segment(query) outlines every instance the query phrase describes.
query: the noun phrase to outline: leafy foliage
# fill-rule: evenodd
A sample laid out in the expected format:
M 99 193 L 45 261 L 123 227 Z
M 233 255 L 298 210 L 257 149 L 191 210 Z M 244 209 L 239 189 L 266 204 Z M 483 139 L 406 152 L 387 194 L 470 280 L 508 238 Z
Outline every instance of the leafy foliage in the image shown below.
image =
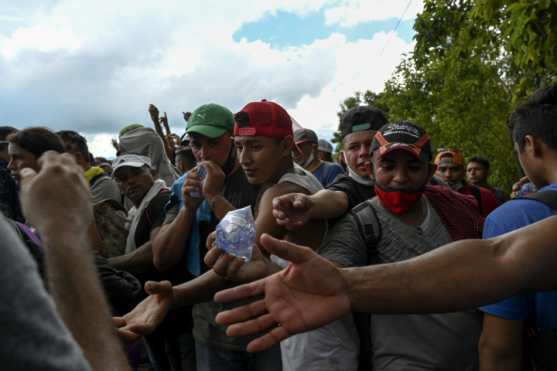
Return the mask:
M 391 121 L 403 119 L 412 121 L 422 126 L 429 132 L 435 146 L 457 148 L 469 157 L 476 155 L 487 157 L 492 163 L 492 184 L 508 189 L 521 173 L 513 152 L 510 136 L 506 128 L 507 117 L 515 105 L 538 88 L 557 81 L 557 0 L 532 1 L 490 0 L 430 0 L 425 2 L 423 11 L 417 18 L 414 26 L 416 43 L 413 52 L 404 58 L 388 81 L 382 93 L 358 92 L 342 102 L 339 115 L 356 104 L 371 104 L 384 110 Z

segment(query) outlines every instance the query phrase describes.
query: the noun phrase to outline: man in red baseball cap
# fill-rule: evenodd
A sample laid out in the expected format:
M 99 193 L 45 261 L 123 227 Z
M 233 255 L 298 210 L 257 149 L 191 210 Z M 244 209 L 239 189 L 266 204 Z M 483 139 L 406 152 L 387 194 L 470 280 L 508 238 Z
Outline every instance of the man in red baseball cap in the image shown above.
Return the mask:
M 214 233 L 207 238 L 207 245 L 210 250 L 205 257 L 204 262 L 211 269 L 190 281 L 174 287 L 172 302 L 174 307 L 189 305 L 208 300 L 218 290 L 227 287 L 232 283 L 251 281 L 263 277 L 281 269 L 281 262 L 264 255 L 258 247 L 260 236 L 265 233 L 278 238 L 282 238 L 309 246 L 317 250 L 326 231 L 326 221 L 318 220 L 309 223 L 304 230 L 289 231 L 284 227 L 278 225 L 272 214 L 272 201 L 274 197 L 293 192 L 298 193 L 311 194 L 323 188 L 318 180 L 310 173 L 295 164 L 292 158 L 293 137 L 292 130 L 292 122 L 287 112 L 275 102 L 264 101 L 250 103 L 234 116 L 234 124 L 233 133 L 237 159 L 249 183 L 260 188 L 254 208 L 255 221 L 257 237 L 250 262 L 246 263 L 213 247 Z M 251 369 L 257 371 L 292 369 L 281 365 L 281 352 L 278 346 L 261 355 L 248 356 L 243 352 L 234 351 L 234 356 L 226 356 L 226 351 L 209 344 L 199 347 L 196 343 L 196 349 L 205 349 L 221 356 L 212 356 L 204 368 L 210 371 Z M 127 316 L 129 320 L 124 327 L 120 329 L 120 333 L 131 338 L 151 332 L 159 325 L 169 308 L 163 307 L 169 303 L 157 302 L 154 298 L 148 301 L 150 308 L 139 306 Z M 199 356 L 204 357 L 206 352 L 202 352 Z M 224 205 L 226 199 L 219 202 Z
M 340 267 L 351 267 L 382 263 L 396 262 L 423 254 L 451 241 L 467 238 L 479 238 L 482 218 L 469 197 L 457 193 L 445 187 L 427 185 L 435 171 L 430 140 L 424 130 L 408 121 L 384 125 L 375 135 L 371 145 L 373 171 L 377 196 L 357 206 L 333 226 L 319 250 L 319 254 Z M 361 351 L 371 359 L 374 370 L 395 370 L 406 369 L 425 370 L 438 369 L 465 370 L 477 368 L 477 347 L 481 326 L 481 316 L 474 311 L 445 314 L 421 315 L 371 315 L 367 327 L 368 332 L 360 331 L 360 342 L 371 345 Z M 288 331 L 279 331 L 275 326 L 273 341 L 280 341 L 288 336 Z M 263 342 L 256 340 L 249 345 L 252 350 L 262 349 Z M 229 327 L 230 335 L 238 335 L 241 326 Z M 344 331 L 339 332 L 350 333 L 350 328 L 345 321 Z M 371 336 L 371 343 L 367 342 L 367 336 Z M 271 302 L 267 293 L 266 301 Z

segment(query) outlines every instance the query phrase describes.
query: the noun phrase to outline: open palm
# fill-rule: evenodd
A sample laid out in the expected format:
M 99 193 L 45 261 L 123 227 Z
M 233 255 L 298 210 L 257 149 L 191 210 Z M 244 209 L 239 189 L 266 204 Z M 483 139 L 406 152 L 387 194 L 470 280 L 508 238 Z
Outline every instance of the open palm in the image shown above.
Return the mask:
M 325 259 L 320 257 L 309 248 L 299 246 L 267 236 L 261 238 L 262 245 L 270 252 L 291 262 L 287 268 L 273 275 L 255 282 L 220 292 L 215 297 L 217 301 L 232 301 L 263 294 L 264 298 L 253 303 L 220 313 L 217 317 L 217 322 L 229 326 L 227 333 L 231 336 L 242 336 L 266 331 L 266 333 L 248 344 L 248 351 L 261 351 L 294 334 L 320 327 L 342 316 L 350 311 L 350 303 L 346 289 L 347 285 L 338 268 Z
M 117 328 L 119 336 L 124 339 L 131 342 L 136 340 L 143 336 L 154 332 L 163 320 L 170 309 L 173 300 L 172 287 L 170 281 L 154 282 L 150 281 L 145 284 L 145 290 L 150 295 L 141 302 L 131 311 L 122 317 L 113 317 L 113 322 Z

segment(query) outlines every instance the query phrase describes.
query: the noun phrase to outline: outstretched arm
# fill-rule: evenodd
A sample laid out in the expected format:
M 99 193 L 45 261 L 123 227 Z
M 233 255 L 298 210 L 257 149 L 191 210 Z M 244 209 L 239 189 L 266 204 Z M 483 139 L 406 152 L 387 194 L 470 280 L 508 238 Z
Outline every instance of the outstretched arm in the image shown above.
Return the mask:
M 229 325 L 228 333 L 232 336 L 252 334 L 260 331 L 269 330 L 267 334 L 251 342 L 247 350 L 260 351 L 293 334 L 319 327 L 351 311 L 382 313 L 422 313 L 455 311 L 475 307 L 510 296 L 521 290 L 549 290 L 557 288 L 557 250 L 554 245 L 557 235 L 557 217 L 553 217 L 512 232 L 489 240 L 464 240 L 452 243 L 424 255 L 402 262 L 357 268 L 339 269 L 307 248 L 274 239 L 268 236 L 262 237 L 261 243 L 268 251 L 292 262 L 286 269 L 264 279 L 217 293 L 215 299 L 219 301 L 233 301 L 265 293 L 265 298 L 249 305 L 222 312 L 217 317 L 217 323 Z M 317 311 L 311 311 L 313 302 L 327 302 L 328 306 L 320 304 Z
M 92 206 L 89 200 L 89 191 L 81 170 L 70 155 L 61 155 L 48 152 L 39 159 L 41 170 L 37 175 L 31 168 L 22 170 L 22 204 L 26 217 L 40 232 L 44 242 L 47 259 L 47 270 L 52 294 L 58 310 L 63 320 L 77 342 L 81 347 L 93 370 L 129 370 L 125 356 L 111 326 L 109 310 L 94 267 L 92 254 L 87 233 L 87 229 L 93 219 Z
M 457 241 L 424 255 L 399 263 L 344 270 L 344 275 L 350 283 L 351 302 L 355 310 L 360 311 L 393 313 L 398 312 L 436 312 L 460 310 L 466 308 L 472 308 L 504 298 L 523 290 L 552 290 L 557 288 L 557 250 L 553 244 L 557 235 L 557 218 L 553 217 L 524 228 L 487 240 L 465 240 Z
M 347 195 L 343 192 L 324 189 L 317 192 L 311 195 L 300 193 L 291 193 L 280 196 L 273 199 L 273 215 L 276 219 L 277 224 L 285 227 L 290 230 L 301 228 L 311 220 L 318 219 L 330 219 L 342 216 L 348 211 L 349 203 Z

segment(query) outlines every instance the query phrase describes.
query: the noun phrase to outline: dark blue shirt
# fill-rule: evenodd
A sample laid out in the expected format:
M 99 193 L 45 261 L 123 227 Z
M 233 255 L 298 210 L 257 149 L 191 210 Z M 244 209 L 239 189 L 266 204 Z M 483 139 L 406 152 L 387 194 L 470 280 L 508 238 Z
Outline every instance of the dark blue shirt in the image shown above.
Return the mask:
M 333 183 L 337 175 L 344 173 L 343 169 L 339 164 L 323 161 L 321 165 L 312 173 L 320 182 L 324 187 L 326 187 Z
M 530 326 L 540 328 L 557 328 L 557 291 L 525 294 L 514 296 L 491 305 L 481 307 L 480 310 L 491 315 L 508 320 L 523 320 Z M 520 228 L 554 215 L 554 210 L 543 203 L 533 200 L 520 199 L 509 201 L 492 212 L 486 219 L 483 232 L 483 237 L 488 238 L 497 236 Z M 540 189 L 540 193 L 547 190 L 557 191 L 557 184 L 552 184 Z

